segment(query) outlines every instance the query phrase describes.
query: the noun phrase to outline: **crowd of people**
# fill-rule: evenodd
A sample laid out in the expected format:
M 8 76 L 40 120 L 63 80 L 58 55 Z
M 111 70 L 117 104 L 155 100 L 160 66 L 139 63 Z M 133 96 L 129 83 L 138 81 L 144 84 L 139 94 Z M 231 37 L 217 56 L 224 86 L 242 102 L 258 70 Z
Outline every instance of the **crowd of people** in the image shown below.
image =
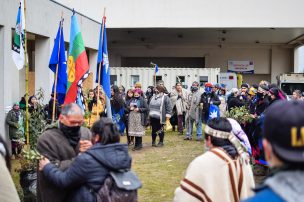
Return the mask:
M 101 87 L 89 90 L 85 100 L 85 112 L 75 103 L 68 104 L 61 107 L 52 95 L 46 110 L 45 116 L 46 120 L 50 120 L 53 112 L 53 105 L 55 101 L 55 116 L 57 121 L 50 124 L 39 138 L 36 148 L 43 157 L 40 161 L 37 184 L 37 201 L 94 201 L 94 194 L 99 190 L 110 171 L 127 170 L 131 169 L 131 158 L 128 152 L 128 146 L 137 151 L 143 148 L 143 137 L 147 132 L 146 128 L 151 127 L 151 147 L 163 147 L 165 143 L 165 133 L 171 128 L 186 141 L 191 141 L 195 130 L 195 141 L 204 141 L 206 152 L 194 160 L 189 166 L 183 180 L 175 192 L 174 201 L 239 201 L 253 196 L 254 180 L 253 175 L 268 175 L 270 168 L 275 168 L 275 175 L 265 180 L 264 188 L 255 190 L 259 193 L 248 201 L 263 201 L 265 196 L 271 197 L 277 201 L 288 200 L 291 194 L 297 202 L 297 196 L 303 191 L 302 186 L 296 188 L 303 176 L 303 164 L 304 160 L 300 153 L 304 148 L 303 129 L 304 117 L 303 112 L 302 94 L 299 90 L 295 90 L 291 98 L 287 97 L 284 92 L 275 85 L 264 81 L 251 85 L 244 83 L 240 89 L 233 88 L 228 92 L 223 84 L 205 83 L 203 90 L 198 82 L 193 82 L 189 90 L 184 89 L 182 82 L 177 82 L 170 93 L 161 79 L 155 86 L 150 86 L 144 92 L 140 83 L 136 83 L 133 89 L 126 89 L 122 86 L 112 86 L 110 100 L 112 119 L 107 118 L 106 97 Z M 6 122 L 9 126 L 9 136 L 11 140 L 12 154 L 19 157 L 24 141 L 24 98 L 19 102 L 14 104 L 7 116 Z M 227 112 L 240 107 L 245 107 L 253 121 L 240 123 L 233 119 L 226 118 Z M 39 105 L 35 96 L 30 96 L 29 101 L 29 112 L 33 113 Z M 128 144 L 120 144 L 120 137 L 126 134 Z M 293 188 L 287 188 L 289 196 L 282 191 L 288 183 L 292 184 Z M 2 148 L 0 142 L 0 150 L 8 156 L 6 150 Z M 295 181 L 290 183 L 289 176 Z M 280 179 L 286 183 L 280 185 Z M 284 119 L 280 115 L 286 115 Z M 291 99 L 295 101 L 286 101 Z

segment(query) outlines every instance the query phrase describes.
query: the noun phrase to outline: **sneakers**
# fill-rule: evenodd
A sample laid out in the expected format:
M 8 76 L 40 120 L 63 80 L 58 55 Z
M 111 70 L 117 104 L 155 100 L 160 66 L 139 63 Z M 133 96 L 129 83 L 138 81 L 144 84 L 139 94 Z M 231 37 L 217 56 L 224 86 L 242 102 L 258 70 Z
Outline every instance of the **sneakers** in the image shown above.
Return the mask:
M 192 140 L 192 138 L 190 137 L 185 137 L 184 140 Z
M 152 147 L 157 147 L 156 143 L 154 142 L 152 142 Z

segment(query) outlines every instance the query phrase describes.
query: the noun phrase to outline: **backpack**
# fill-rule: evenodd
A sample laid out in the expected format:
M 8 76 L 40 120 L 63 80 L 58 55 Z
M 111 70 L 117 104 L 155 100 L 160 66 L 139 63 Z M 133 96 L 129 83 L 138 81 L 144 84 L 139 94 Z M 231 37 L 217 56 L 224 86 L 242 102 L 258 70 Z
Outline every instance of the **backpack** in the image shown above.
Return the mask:
M 99 190 L 95 193 L 96 199 L 97 202 L 137 202 L 137 189 L 141 188 L 142 185 L 140 181 L 133 171 L 126 171 L 116 172 L 110 171 L 110 175 L 105 179 L 104 183 Z

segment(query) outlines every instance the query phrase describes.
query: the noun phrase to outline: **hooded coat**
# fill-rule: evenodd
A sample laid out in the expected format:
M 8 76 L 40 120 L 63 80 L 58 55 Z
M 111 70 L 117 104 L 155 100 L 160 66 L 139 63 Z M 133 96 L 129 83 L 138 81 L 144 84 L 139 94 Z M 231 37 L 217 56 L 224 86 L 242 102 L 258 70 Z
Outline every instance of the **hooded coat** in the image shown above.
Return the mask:
M 98 143 L 90 149 L 76 158 L 75 160 L 67 170 L 63 171 L 59 170 L 55 165 L 50 163 L 45 166 L 43 172 L 46 178 L 58 187 L 65 190 L 71 190 L 64 201 L 83 202 L 90 202 L 95 201 L 95 192 L 98 192 L 107 176 L 109 175 L 109 171 L 117 171 L 123 169 L 131 169 L 131 158 L 128 153 L 128 148 L 127 144 L 113 143 L 115 144 L 102 145 Z M 93 194 L 89 189 L 94 189 Z
M 65 136 L 61 129 L 59 129 L 59 121 L 54 124 L 49 126 L 43 134 L 39 137 L 37 145 L 37 149 L 40 154 L 48 158 L 52 162 L 56 164 L 59 169 L 64 170 L 70 166 L 74 159 L 78 155 L 79 151 L 79 144 L 75 147 L 70 144 L 68 139 Z M 46 179 L 42 172 L 38 170 L 37 175 L 37 202 L 61 202 L 65 201 L 66 196 L 68 192 L 63 192 L 62 190 L 50 183 L 50 181 Z M 91 134 L 90 130 L 84 127 L 81 127 L 80 132 L 80 138 L 83 140 L 91 140 Z

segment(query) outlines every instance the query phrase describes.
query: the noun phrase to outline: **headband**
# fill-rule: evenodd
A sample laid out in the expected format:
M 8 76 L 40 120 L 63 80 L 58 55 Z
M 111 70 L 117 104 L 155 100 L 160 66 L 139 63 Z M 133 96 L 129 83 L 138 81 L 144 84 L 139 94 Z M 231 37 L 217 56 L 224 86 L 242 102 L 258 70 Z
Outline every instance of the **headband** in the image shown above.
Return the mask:
M 262 92 L 263 93 L 268 92 L 266 90 L 260 87 L 258 87 L 258 91 Z
M 247 149 L 243 146 L 238 138 L 231 132 L 226 132 L 218 130 L 212 128 L 207 125 L 206 125 L 204 130 L 206 134 L 217 138 L 228 139 L 231 143 L 236 149 L 241 158 L 240 157 L 241 163 L 246 162 L 247 162 L 248 157 L 246 153 L 247 151 Z

